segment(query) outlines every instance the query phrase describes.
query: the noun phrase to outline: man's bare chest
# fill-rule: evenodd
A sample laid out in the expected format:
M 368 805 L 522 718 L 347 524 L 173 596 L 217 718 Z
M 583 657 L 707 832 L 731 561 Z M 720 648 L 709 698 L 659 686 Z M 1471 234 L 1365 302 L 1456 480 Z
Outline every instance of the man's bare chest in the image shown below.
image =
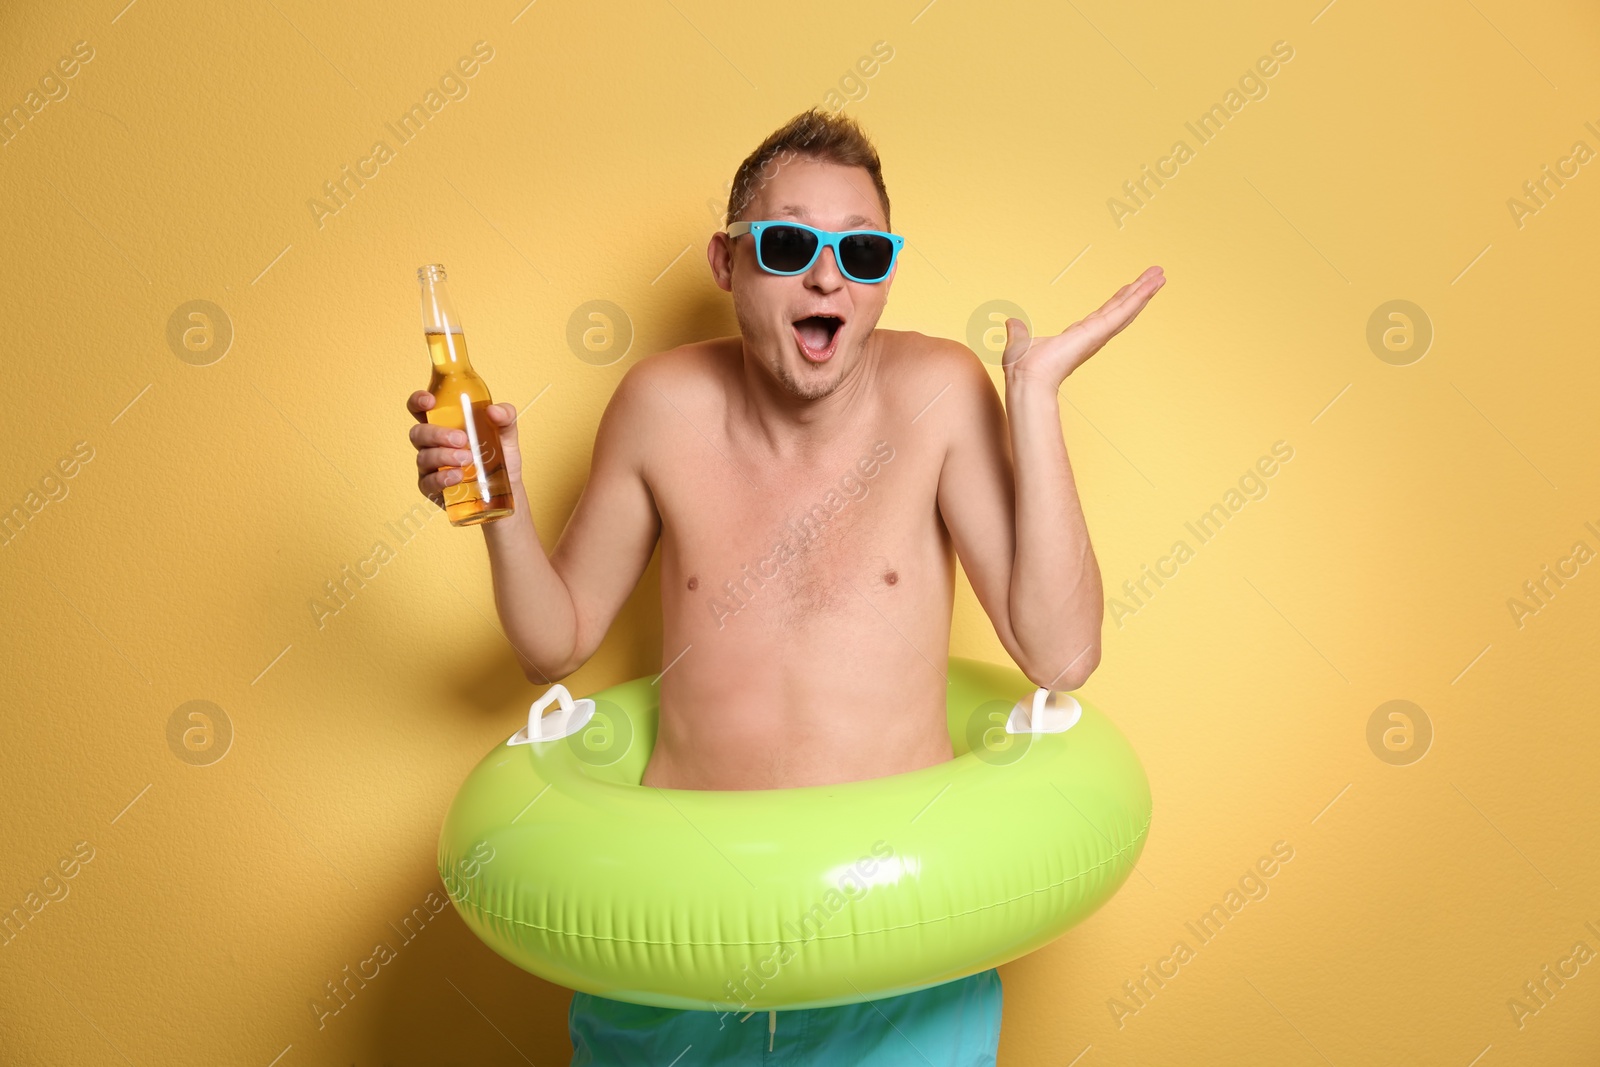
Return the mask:
M 786 466 L 738 465 L 739 456 L 706 448 L 704 462 L 675 464 L 672 472 L 651 481 L 661 519 L 663 608 L 722 630 L 734 617 L 759 616 L 771 627 L 793 627 L 854 609 L 871 609 L 872 597 L 894 590 L 902 599 L 936 591 L 941 549 L 948 544 L 936 505 L 938 470 L 928 457 L 879 431 L 863 434 L 810 463 Z

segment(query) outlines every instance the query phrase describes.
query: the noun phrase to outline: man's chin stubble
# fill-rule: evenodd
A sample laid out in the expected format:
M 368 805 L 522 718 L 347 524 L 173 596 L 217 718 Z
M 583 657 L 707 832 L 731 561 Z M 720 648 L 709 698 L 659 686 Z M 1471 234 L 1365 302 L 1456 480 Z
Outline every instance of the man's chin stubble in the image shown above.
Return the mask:
M 839 382 L 838 378 L 831 377 L 808 385 L 795 380 L 786 367 L 779 365 L 775 370 L 777 379 L 786 391 L 798 399 L 810 401 L 824 398 L 837 389 Z

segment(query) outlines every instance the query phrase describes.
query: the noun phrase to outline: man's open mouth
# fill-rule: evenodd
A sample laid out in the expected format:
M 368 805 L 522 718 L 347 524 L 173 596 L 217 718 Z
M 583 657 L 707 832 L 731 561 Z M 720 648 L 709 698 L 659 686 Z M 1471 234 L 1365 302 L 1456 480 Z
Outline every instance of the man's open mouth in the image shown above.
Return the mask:
M 833 356 L 844 325 L 843 319 L 830 315 L 816 315 L 797 320 L 791 325 L 803 355 L 809 361 L 815 363 L 825 362 Z

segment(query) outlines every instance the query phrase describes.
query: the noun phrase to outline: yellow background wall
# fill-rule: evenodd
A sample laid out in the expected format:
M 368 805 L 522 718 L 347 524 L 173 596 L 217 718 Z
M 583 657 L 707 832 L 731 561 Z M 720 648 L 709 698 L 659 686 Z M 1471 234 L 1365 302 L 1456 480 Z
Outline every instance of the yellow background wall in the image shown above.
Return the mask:
M 1600 510 L 1594 318 L 1600 163 L 1572 155 L 1600 151 L 1600 12 L 1581 2 L 1114 4 L 828 3 L 785 8 L 713 3 L 214 4 L 111 0 L 0 14 L 0 107 L 39 105 L 0 150 L 9 398 L 0 507 L 18 509 L 0 555 L 7 597 L 1 905 L 30 919 L 0 947 L 0 1059 L 9 1064 L 420 1064 L 565 1062 L 568 992 L 509 967 L 444 911 L 406 938 L 402 918 L 443 898 L 433 856 L 443 811 L 470 765 L 518 724 L 533 696 L 497 628 L 480 534 L 423 516 L 402 402 L 428 380 L 413 270 L 446 263 L 477 363 L 498 398 L 526 405 L 522 434 L 536 524 L 551 545 L 581 489 L 597 418 L 625 366 L 655 350 L 737 329 L 702 257 L 736 165 L 764 135 L 803 107 L 845 100 L 878 141 L 906 253 L 883 325 L 966 339 L 991 300 L 1021 306 L 1038 332 L 1059 331 L 1152 262 L 1171 279 L 1151 309 L 1062 389 L 1063 424 L 1110 596 L 1185 539 L 1193 552 L 1154 593 L 1108 613 L 1104 662 L 1084 691 L 1117 719 L 1147 764 L 1157 812 L 1141 866 L 1112 904 L 1051 946 L 1006 967 L 1002 1064 L 1555 1064 L 1600 1058 L 1600 817 L 1596 803 Z M 568 682 L 580 692 L 660 667 L 655 565 L 596 657 Z M 1207 544 L 1185 530 L 1281 440 L 1294 454 Z M 1294 53 L 1205 145 L 1185 130 L 1281 40 Z M 481 40 L 493 53 L 407 144 L 386 129 Z M 1293 854 L 1209 944 L 1186 930 L 1279 843 Z M 581 360 L 566 342 L 569 319 L 595 299 L 619 306 L 617 349 Z M 1391 300 L 1411 301 L 1432 328 L 1429 346 L 1369 346 L 1368 319 Z M 397 956 L 342 1011 L 319 1020 L 312 1001 L 383 941 Z M 306 205 L 382 139 L 394 154 L 335 214 Z M 1182 138 L 1193 154 L 1136 212 L 1107 206 Z M 964 587 L 952 652 L 1004 660 L 987 620 Z M 311 603 L 385 543 L 376 576 L 320 627 Z M 1398 699 L 1430 743 L 1369 742 L 1369 721 Z M 1507 604 L 1549 564 L 1574 576 L 1520 621 Z M 1182 940 L 1193 955 L 1153 996 L 1125 991 Z M 213 745 L 193 754 L 180 739 L 191 700 L 212 704 Z M 212 339 L 168 340 L 195 300 L 212 302 Z M 1522 186 L 1566 158 L 1569 179 L 1535 211 Z M 81 41 L 93 55 L 59 83 L 41 81 Z M 881 40 L 893 58 L 850 80 Z

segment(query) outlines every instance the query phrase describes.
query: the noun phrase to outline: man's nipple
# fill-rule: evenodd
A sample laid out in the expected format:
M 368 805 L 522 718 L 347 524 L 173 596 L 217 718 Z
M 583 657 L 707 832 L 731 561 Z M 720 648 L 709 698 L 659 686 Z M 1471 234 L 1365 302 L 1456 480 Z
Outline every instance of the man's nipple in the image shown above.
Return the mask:
M 899 578 L 897 571 L 890 569 L 883 575 L 884 581 L 887 585 L 894 585 L 898 582 Z
M 687 586 L 688 590 L 693 591 L 697 589 L 699 584 L 698 577 L 694 575 L 690 575 L 687 580 Z

